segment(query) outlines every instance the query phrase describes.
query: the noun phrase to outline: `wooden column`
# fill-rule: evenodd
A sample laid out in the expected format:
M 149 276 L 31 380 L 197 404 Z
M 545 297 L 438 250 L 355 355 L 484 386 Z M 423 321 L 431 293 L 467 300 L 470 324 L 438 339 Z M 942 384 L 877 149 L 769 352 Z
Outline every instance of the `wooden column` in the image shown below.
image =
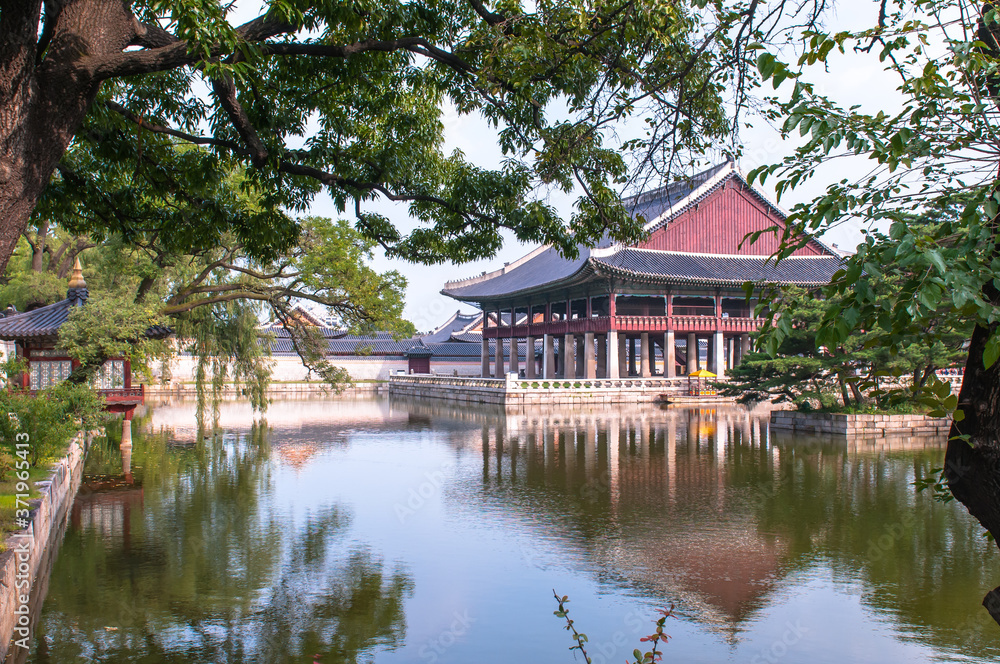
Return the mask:
M 607 360 L 605 375 L 606 378 L 620 378 L 618 343 L 619 345 L 617 330 L 610 330 L 606 337 L 606 362 Z
M 740 363 L 751 351 L 751 340 L 749 334 L 742 334 L 740 337 Z
M 711 359 L 712 363 L 710 371 L 722 378 L 725 374 L 725 342 L 723 332 L 719 330 L 714 333 L 713 338 Z
M 596 365 L 596 374 L 597 378 L 605 378 L 609 377 L 607 364 L 609 355 L 608 350 L 608 335 L 596 335 L 596 350 L 597 356 Z
M 627 337 L 623 334 L 617 336 L 618 350 L 617 354 L 618 356 L 619 378 L 628 376 L 627 344 Z
M 563 368 L 562 377 L 565 379 L 571 379 L 576 377 L 575 336 L 570 333 L 566 333 L 563 339 Z M 567 299 L 567 311 L 569 308 L 569 302 Z
M 503 340 L 498 336 L 495 340 L 495 354 L 494 377 L 499 378 L 504 378 L 504 374 Z

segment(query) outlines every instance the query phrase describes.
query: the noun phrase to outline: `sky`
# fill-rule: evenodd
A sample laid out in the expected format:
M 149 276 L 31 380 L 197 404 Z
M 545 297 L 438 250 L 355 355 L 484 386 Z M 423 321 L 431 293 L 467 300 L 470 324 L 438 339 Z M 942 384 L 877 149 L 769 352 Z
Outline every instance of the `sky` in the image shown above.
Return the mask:
M 397 270 L 408 279 L 404 316 L 420 331 L 429 331 L 441 324 L 457 310 L 468 312 L 476 309 L 440 294 L 445 282 L 493 270 L 530 252 L 535 246 L 520 244 L 507 233 L 505 246 L 494 258 L 462 264 L 419 265 L 375 255 L 372 265 L 379 270 Z M 875 55 L 849 53 L 833 55 L 830 71 L 815 70 L 810 74 L 819 92 L 825 93 L 845 107 L 858 104 L 865 109 L 883 109 L 890 112 L 899 108 L 901 98 L 895 90 L 899 81 L 888 73 Z M 443 119 L 445 127 L 445 154 L 459 148 L 469 161 L 484 167 L 499 166 L 502 155 L 495 138 L 496 132 L 479 116 L 460 115 L 446 107 Z M 783 142 L 777 130 L 760 120 L 740 133 L 744 154 L 738 165 L 745 173 L 764 163 L 775 163 L 795 149 L 794 141 Z M 783 197 L 780 203 L 784 209 L 811 200 L 823 192 L 828 184 L 846 177 L 855 177 L 867 170 L 867 165 L 856 160 L 824 166 L 809 182 Z M 878 4 L 869 0 L 847 0 L 836 4 L 827 21 L 827 28 L 832 31 L 873 25 L 877 18 Z M 853 249 L 862 238 L 860 225 L 848 220 L 822 236 L 823 241 L 843 249 Z M 385 214 L 399 229 L 407 230 L 415 227 L 404 205 L 374 204 L 369 209 Z M 257 0 L 242 0 L 231 18 L 234 22 L 241 23 L 258 15 L 261 3 Z M 341 215 L 328 196 L 322 194 L 315 199 L 309 214 L 336 218 Z M 568 218 L 576 195 L 557 195 L 549 202 Z M 762 191 L 772 199 L 776 199 L 769 181 Z M 636 117 L 634 123 L 642 123 L 642 117 Z

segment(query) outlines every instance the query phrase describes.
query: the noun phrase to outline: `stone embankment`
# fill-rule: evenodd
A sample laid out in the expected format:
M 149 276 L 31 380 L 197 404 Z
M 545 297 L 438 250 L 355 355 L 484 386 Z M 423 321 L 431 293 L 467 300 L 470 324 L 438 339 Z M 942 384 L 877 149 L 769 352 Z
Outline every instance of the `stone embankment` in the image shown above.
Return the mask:
M 29 526 L 9 536 L 5 542 L 6 550 L 0 554 L 0 661 L 5 661 L 10 650 L 20 648 L 27 642 L 25 627 L 33 634 L 35 625 L 31 624 L 38 616 L 38 605 L 45 595 L 36 591 L 36 585 L 47 583 L 48 571 L 60 541 L 51 535 L 62 532 L 81 481 L 86 453 L 85 435 L 79 434 L 71 443 L 65 456 L 54 465 L 48 480 L 34 483 L 41 496 L 30 501 Z
M 269 385 L 267 393 L 271 398 L 294 399 L 300 396 L 313 396 L 326 393 L 335 394 L 325 383 L 317 382 L 292 382 L 288 383 L 273 383 Z M 166 385 L 145 385 L 145 395 L 152 397 L 170 397 L 193 398 L 197 396 L 197 390 L 194 383 L 173 383 Z M 388 385 L 382 381 L 371 383 L 355 383 L 347 387 L 339 395 L 347 397 L 354 397 L 384 394 L 388 393 Z M 223 398 L 230 399 L 238 397 L 242 395 L 243 385 L 238 391 L 232 384 L 228 384 L 223 387 L 222 394 Z
M 938 436 L 947 437 L 951 424 L 951 418 L 936 418 L 923 415 L 879 414 L 806 413 L 797 411 L 781 410 L 771 412 L 770 425 L 773 430 L 781 430 L 803 433 L 843 435 L 853 437 L 916 436 Z
M 465 403 L 494 404 L 512 408 L 553 405 L 610 404 L 653 402 L 658 401 L 662 395 L 686 395 L 688 388 L 688 378 L 639 377 L 616 379 L 527 379 L 510 376 L 506 378 L 480 378 L 427 375 L 392 375 L 389 381 L 389 393 L 394 396 L 435 399 Z

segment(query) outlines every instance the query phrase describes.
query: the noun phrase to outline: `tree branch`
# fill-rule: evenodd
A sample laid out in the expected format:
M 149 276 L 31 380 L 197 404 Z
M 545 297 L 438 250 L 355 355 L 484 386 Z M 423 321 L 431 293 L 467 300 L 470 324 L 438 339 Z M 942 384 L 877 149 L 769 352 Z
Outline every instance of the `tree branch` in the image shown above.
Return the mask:
M 136 51 L 128 51 L 100 57 L 92 56 L 81 58 L 81 64 L 88 69 L 96 82 L 111 78 L 123 77 L 168 70 L 187 65 L 192 65 L 204 59 L 202 54 L 190 52 L 188 42 L 179 40 L 164 46 Z M 236 29 L 237 34 L 246 42 L 257 42 L 293 31 L 296 27 L 265 15 L 247 23 Z M 211 49 L 210 58 L 225 55 L 220 45 Z

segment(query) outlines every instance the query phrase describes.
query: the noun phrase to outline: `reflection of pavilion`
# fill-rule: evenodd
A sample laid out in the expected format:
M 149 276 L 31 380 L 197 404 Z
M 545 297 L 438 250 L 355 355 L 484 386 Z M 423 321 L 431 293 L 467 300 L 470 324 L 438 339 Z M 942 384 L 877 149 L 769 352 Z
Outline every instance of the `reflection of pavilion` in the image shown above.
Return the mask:
M 717 408 L 608 411 L 599 408 L 547 414 L 543 411 L 483 416 L 478 436 L 467 437 L 468 445 L 482 446 L 484 499 L 504 501 L 508 514 L 518 515 L 547 537 L 555 536 L 583 554 L 597 574 L 651 591 L 666 603 L 677 602 L 681 612 L 698 615 L 698 620 L 734 637 L 786 572 L 789 547 L 782 536 L 760 532 L 746 486 L 733 474 L 732 455 L 751 456 L 762 473 L 757 481 L 763 484 L 773 481 L 780 451 L 767 445 L 766 412 L 751 412 L 731 406 Z M 474 410 L 453 413 L 464 420 L 474 419 Z
M 131 538 L 131 517 L 133 510 L 141 514 L 143 507 L 143 488 L 125 483 L 116 479 L 104 481 L 94 481 L 83 483 L 73 504 L 71 515 L 71 522 L 74 530 L 94 530 L 104 539 L 123 539 L 127 546 Z

